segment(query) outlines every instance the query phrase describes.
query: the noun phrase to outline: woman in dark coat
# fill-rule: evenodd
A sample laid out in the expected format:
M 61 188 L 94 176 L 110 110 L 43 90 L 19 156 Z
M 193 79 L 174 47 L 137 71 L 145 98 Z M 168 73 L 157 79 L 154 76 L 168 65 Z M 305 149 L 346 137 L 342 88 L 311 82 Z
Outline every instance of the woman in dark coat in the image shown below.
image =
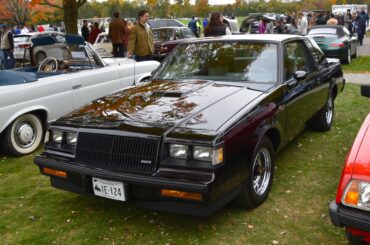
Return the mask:
M 216 36 L 231 35 L 231 32 L 228 26 L 223 23 L 223 16 L 218 12 L 214 12 L 216 13 L 212 13 L 210 20 L 204 31 L 204 33 L 205 37 L 210 36 Z
M 89 43 L 94 44 L 98 35 L 99 35 L 100 32 L 101 34 L 101 31 L 99 27 L 99 23 L 98 22 L 94 22 L 94 25 L 90 32 L 89 37 Z

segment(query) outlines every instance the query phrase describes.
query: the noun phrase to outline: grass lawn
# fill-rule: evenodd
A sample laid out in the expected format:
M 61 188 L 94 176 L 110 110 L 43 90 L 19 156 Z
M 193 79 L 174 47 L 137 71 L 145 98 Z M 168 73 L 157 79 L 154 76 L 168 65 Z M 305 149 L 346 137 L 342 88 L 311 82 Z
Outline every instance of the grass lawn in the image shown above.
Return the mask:
M 201 218 L 158 212 L 137 208 L 131 204 L 115 201 L 81 196 L 51 188 L 48 177 L 40 175 L 37 167 L 32 162 L 33 156 L 14 158 L 0 157 L 0 244 L 157 244 L 271 244 L 274 240 L 281 244 L 338 244 L 345 243 L 345 236 L 343 230 L 332 225 L 328 213 L 328 202 L 334 199 L 344 160 L 362 122 L 369 111 L 370 100 L 360 96 L 360 86 L 349 84 L 336 100 L 335 122 L 331 131 L 323 133 L 307 130 L 294 140 L 277 156 L 275 176 L 271 194 L 266 202 L 255 210 L 245 210 L 232 203 L 223 208 L 211 217 Z
M 347 65 L 342 65 L 343 71 L 348 72 L 370 72 L 370 56 L 359 56 L 355 59 L 352 59 L 351 63 Z

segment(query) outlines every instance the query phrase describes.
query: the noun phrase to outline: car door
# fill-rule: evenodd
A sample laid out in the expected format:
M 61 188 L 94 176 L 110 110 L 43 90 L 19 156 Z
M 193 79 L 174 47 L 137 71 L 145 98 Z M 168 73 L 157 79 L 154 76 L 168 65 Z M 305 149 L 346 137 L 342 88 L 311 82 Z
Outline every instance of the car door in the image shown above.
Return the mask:
M 317 79 L 318 71 L 313 59 L 309 53 L 305 44 L 302 40 L 296 40 L 284 44 L 283 51 L 283 79 L 285 87 L 285 92 L 284 101 L 287 113 L 286 126 L 286 139 L 290 140 L 303 130 L 309 120 L 319 109 L 323 99 L 321 79 Z M 306 72 L 306 76 L 304 78 L 297 80 L 293 75 L 298 71 L 302 71 Z
M 122 79 L 119 73 L 119 66 L 114 65 L 110 66 L 104 66 L 100 63 L 101 61 L 96 55 L 96 53 L 88 47 L 86 47 L 86 53 L 82 50 L 80 55 L 86 54 L 86 59 L 84 63 L 80 62 L 85 66 L 85 70 L 75 73 L 75 76 L 72 85 L 74 92 L 74 105 L 76 109 L 87 103 L 95 99 L 111 93 L 122 88 Z

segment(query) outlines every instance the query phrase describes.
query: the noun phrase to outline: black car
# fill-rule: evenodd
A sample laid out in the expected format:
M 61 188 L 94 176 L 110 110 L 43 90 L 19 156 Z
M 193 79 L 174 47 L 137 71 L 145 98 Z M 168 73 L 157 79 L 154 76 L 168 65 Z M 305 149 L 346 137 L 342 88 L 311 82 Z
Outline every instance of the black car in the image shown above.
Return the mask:
M 317 25 L 312 28 L 308 33 L 308 37 L 312 38 L 316 42 L 327 57 L 334 58 L 339 58 L 342 63 L 349 64 L 352 58 L 357 58 L 358 42 L 357 37 L 353 36 L 346 27 L 339 25 Z
M 309 38 L 287 35 L 251 35 L 201 39 L 183 42 L 168 56 L 153 75 L 151 82 L 122 90 L 97 100 L 55 121 L 49 129 L 49 136 L 43 153 L 35 158 L 34 162 L 39 166 L 41 173 L 50 176 L 51 186 L 73 192 L 123 201 L 131 201 L 137 205 L 153 209 L 195 215 L 208 215 L 237 197 L 246 208 L 256 208 L 268 198 L 274 174 L 274 155 L 309 124 L 319 131 L 330 130 L 334 116 L 334 100 L 345 85 L 340 63 L 329 63 L 318 47 Z

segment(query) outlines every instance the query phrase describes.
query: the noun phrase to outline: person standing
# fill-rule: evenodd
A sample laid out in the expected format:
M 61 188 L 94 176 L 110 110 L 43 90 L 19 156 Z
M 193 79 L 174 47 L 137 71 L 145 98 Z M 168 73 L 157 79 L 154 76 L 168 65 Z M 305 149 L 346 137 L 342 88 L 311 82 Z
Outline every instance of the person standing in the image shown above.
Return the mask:
M 147 22 L 149 18 L 149 12 L 145 10 L 141 10 L 138 14 L 138 22 L 131 30 L 128 46 L 128 58 L 132 58 L 134 55 L 136 61 L 140 61 L 153 60 L 154 48 L 153 34 Z
M 257 33 L 261 34 L 265 34 L 266 30 L 266 21 L 263 19 L 261 19 L 258 26 L 258 30 L 259 32 Z
M 188 23 L 188 27 L 192 30 L 196 37 L 200 37 L 199 36 L 197 25 L 195 18 L 195 16 L 192 16 L 192 20 Z
M 300 12 L 299 14 L 298 29 L 299 33 L 302 35 L 306 35 L 307 33 L 308 26 L 308 22 L 306 18 L 303 13 L 304 12 Z
M 330 15 L 330 19 L 327 21 L 327 25 L 338 25 L 338 22 L 336 18 L 335 20 L 335 16 L 332 12 Z
M 364 9 L 362 9 L 360 13 L 357 17 L 357 31 L 359 44 L 360 44 L 362 47 L 363 43 L 364 36 L 366 32 L 366 28 L 369 17 L 368 16 Z
M 220 12 L 215 12 L 214 14 L 213 12 L 210 18 L 210 21 L 204 31 L 204 33 L 205 37 L 212 36 L 217 36 L 230 35 L 232 34 L 229 28 L 226 24 L 223 23 L 223 17 Z
M 8 26 L 4 24 L 0 26 L 1 32 L 0 40 L 1 40 L 0 46 L 2 53 L 2 62 L 1 62 L 4 69 L 11 69 L 15 68 L 15 62 L 13 53 L 14 51 L 14 40 L 12 32 L 9 30 Z
M 125 51 L 125 49 L 128 47 L 125 45 L 126 41 L 126 35 L 128 31 L 127 27 L 125 23 L 120 17 L 120 16 L 119 12 L 114 12 L 113 17 L 114 15 L 114 19 L 110 22 L 108 34 L 113 46 L 113 51 L 114 57 L 124 57 Z
M 300 34 L 299 28 L 298 27 L 297 20 L 294 18 L 292 18 L 291 21 L 291 25 L 289 25 L 287 29 L 288 29 L 288 33 L 291 34 Z
M 97 38 L 97 37 L 101 32 L 100 27 L 99 29 L 99 24 L 98 22 L 94 22 L 94 24 L 91 31 L 89 35 L 89 43 L 94 44 Z
M 83 20 L 83 26 L 81 28 L 81 33 L 83 37 L 86 42 L 89 40 L 89 30 L 87 24 L 87 20 Z
M 352 19 L 351 10 L 349 9 L 347 9 L 347 11 L 345 15 L 344 16 L 344 25 L 352 34 Z
M 203 31 L 205 29 L 208 24 L 208 18 L 204 18 L 203 21 L 202 25 L 203 23 Z

